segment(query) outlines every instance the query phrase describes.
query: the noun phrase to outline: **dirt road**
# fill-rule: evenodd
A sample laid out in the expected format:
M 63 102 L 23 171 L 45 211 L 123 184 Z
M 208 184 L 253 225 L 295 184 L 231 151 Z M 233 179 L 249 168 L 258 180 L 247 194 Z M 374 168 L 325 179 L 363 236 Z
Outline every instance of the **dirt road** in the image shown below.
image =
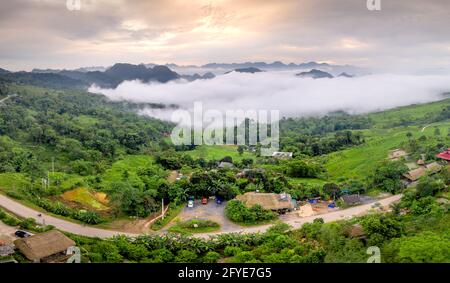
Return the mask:
M 75 234 L 91 237 L 108 238 L 117 235 L 137 236 L 137 234 L 124 233 L 122 232 L 96 228 L 75 223 L 42 213 L 42 216 L 38 216 L 39 212 L 19 203 L 0 194 L 0 206 L 23 218 L 34 218 L 38 223 L 42 223 L 46 225 L 52 225 L 60 230 Z M 370 210 L 374 202 L 372 203 L 366 204 L 346 209 L 319 215 L 309 217 L 285 220 L 285 222 L 295 228 L 301 227 L 304 223 L 311 222 L 317 218 L 321 218 L 326 222 L 330 222 L 347 218 L 363 214 Z M 234 232 L 247 233 L 263 232 L 268 229 L 271 225 L 266 225 L 262 226 L 241 228 L 224 232 L 200 234 L 194 236 L 199 237 L 206 238 L 212 235 Z M 396 195 L 382 199 L 377 200 L 382 206 L 386 206 L 401 199 L 401 195 Z

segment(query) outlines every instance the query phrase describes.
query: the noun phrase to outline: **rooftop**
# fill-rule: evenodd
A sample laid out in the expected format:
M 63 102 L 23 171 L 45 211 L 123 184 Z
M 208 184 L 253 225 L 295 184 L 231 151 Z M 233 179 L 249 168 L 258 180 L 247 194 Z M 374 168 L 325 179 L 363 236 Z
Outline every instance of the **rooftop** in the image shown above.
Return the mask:
M 58 253 L 65 252 L 70 246 L 75 246 L 75 242 L 66 236 L 62 233 L 56 230 L 52 230 L 47 232 L 34 235 L 27 238 L 17 239 L 19 240 L 14 241 L 15 246 L 31 261 L 38 261 L 42 259 Z

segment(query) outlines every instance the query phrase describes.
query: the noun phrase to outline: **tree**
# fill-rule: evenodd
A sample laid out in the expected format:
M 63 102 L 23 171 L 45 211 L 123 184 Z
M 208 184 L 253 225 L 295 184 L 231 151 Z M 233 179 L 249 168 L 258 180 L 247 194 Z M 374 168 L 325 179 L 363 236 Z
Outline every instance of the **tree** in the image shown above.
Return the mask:
M 241 157 L 244 152 L 244 146 L 240 145 L 239 145 L 237 149 L 238 152 Z
M 326 183 L 325 185 L 324 183 L 323 189 L 324 193 L 328 194 L 329 196 L 335 200 L 339 195 L 340 189 L 341 188 L 337 185 L 333 183 Z
M 370 177 L 371 181 L 371 186 L 374 188 L 379 188 L 389 192 L 394 193 L 405 187 L 401 181 L 401 176 L 409 170 L 401 161 L 384 161 L 378 166 Z
M 429 177 L 425 177 L 419 181 L 419 183 L 416 188 L 417 194 L 420 197 L 433 196 L 440 191 L 444 189 L 445 189 L 445 184 L 441 179 L 435 180 Z
M 396 239 L 385 248 L 389 253 L 394 255 L 389 260 L 396 262 L 419 263 L 448 263 L 450 260 L 450 244 L 449 246 L 450 237 L 448 233 L 440 234 L 435 234 L 437 233 L 427 231 L 414 236 Z

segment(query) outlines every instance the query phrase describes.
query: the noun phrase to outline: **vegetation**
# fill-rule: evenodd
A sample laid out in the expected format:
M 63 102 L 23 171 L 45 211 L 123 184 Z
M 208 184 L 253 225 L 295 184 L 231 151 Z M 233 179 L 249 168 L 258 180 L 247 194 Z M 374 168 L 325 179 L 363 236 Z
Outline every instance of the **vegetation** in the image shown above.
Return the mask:
M 265 210 L 259 205 L 255 205 L 249 208 L 248 208 L 240 201 L 236 200 L 232 200 L 227 203 L 225 209 L 225 213 L 228 218 L 234 222 L 246 225 L 252 225 L 266 222 L 275 219 L 277 215 L 273 212 L 269 210 Z
M 188 234 L 191 233 L 203 233 L 216 231 L 220 229 L 220 225 L 217 223 L 210 220 L 193 219 L 191 220 L 180 222 L 175 222 L 177 223 L 173 226 L 169 228 L 169 232 L 176 233 Z

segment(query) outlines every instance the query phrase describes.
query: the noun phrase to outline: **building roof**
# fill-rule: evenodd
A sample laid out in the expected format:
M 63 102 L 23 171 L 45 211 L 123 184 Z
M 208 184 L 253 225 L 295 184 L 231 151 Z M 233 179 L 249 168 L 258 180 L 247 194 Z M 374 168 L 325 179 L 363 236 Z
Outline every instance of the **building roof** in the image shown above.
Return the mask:
M 405 178 L 411 181 L 417 181 L 418 179 L 426 174 L 426 171 L 424 167 L 419 167 L 419 168 L 411 170 L 403 175 Z
M 251 207 L 257 204 L 261 205 L 264 209 L 271 210 L 293 209 L 294 207 L 291 201 L 291 196 L 288 194 L 263 193 L 252 192 L 248 192 L 244 194 L 236 196 L 236 199 L 243 202 L 247 207 Z
M 437 156 L 437 157 L 445 160 L 450 161 L 450 149 L 449 147 L 446 151 L 442 152 L 435 156 Z
M 359 195 L 357 194 L 352 194 L 350 195 L 345 195 L 341 196 L 342 201 L 346 204 L 349 205 L 357 204 L 361 202 L 361 199 Z
M 272 155 L 272 157 L 285 158 L 290 158 L 294 155 L 293 154 L 292 152 L 273 152 Z
M 354 224 L 345 231 L 345 234 L 349 236 L 349 237 L 356 238 L 363 238 L 365 235 L 364 229 L 363 229 L 362 225 L 358 224 Z
M 75 242 L 66 236 L 62 233 L 56 230 L 52 230 L 47 232 L 34 235 L 27 238 L 17 239 L 19 240 L 14 241 L 15 246 L 30 260 L 37 261 L 50 256 L 61 252 L 65 252 L 70 246 L 75 246 Z
M 426 168 L 427 173 L 435 173 L 441 170 L 442 168 L 442 166 L 436 162 L 432 162 L 432 163 L 425 165 L 425 170 Z
M 436 162 L 432 162 L 432 163 L 424 165 L 424 166 L 410 171 L 403 175 L 406 178 L 411 181 L 416 181 L 423 176 L 427 174 L 433 174 L 441 170 L 442 166 Z

